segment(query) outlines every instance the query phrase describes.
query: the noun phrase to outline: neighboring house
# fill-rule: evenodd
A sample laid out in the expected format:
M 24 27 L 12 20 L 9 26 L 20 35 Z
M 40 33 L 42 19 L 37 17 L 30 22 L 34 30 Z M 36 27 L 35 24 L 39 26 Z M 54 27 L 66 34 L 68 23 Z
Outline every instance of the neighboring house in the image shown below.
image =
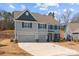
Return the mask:
M 58 40 L 60 39 L 60 30 L 59 32 L 60 27 L 58 22 L 50 15 L 51 16 L 47 15 L 43 15 L 36 13 L 31 12 L 27 10 L 23 11 L 16 11 L 14 12 L 15 26 L 15 39 L 19 41 L 17 42 L 37 42 L 35 41 L 43 42 L 47 42 L 55 40 L 53 41 Z
M 72 23 L 73 22 L 69 23 L 66 29 L 65 36 L 65 37 L 67 40 L 71 39 L 69 40 L 74 39 L 78 39 L 79 41 L 79 23 L 74 22 Z
M 0 16 L 0 20 L 4 20 L 4 17 Z

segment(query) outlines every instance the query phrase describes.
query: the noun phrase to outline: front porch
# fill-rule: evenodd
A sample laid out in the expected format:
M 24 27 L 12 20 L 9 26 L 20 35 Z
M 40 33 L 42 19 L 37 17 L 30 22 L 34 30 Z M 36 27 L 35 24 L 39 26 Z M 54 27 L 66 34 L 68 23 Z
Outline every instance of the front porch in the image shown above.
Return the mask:
M 56 42 L 60 41 L 60 34 L 59 33 L 55 33 L 49 32 L 47 36 L 48 36 L 47 41 L 48 42 L 52 42 L 50 41 Z

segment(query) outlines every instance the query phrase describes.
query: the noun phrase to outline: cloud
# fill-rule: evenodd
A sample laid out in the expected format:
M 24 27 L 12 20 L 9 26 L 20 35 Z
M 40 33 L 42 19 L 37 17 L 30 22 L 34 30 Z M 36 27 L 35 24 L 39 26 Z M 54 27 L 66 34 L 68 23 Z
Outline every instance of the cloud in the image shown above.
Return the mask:
M 48 8 L 40 8 L 40 10 L 46 10 Z
M 35 6 L 35 8 L 39 8 L 41 10 L 47 10 L 48 6 L 43 3 L 37 3 Z
M 10 8 L 14 9 L 16 8 L 12 5 L 9 5 Z
M 59 4 L 55 3 L 38 3 L 33 7 L 38 8 L 41 10 L 47 10 L 49 8 L 47 7 L 51 7 L 54 6 L 59 7 Z
M 36 8 L 42 5 L 40 4 L 42 3 L 36 3 L 36 5 L 34 7 Z
M 64 9 L 64 12 L 68 11 L 66 10 L 68 9 Z
M 43 5 L 51 6 L 54 6 L 59 7 L 59 4 L 57 3 L 47 3 Z
M 69 11 L 73 12 L 75 10 L 72 8 L 68 9 L 64 9 L 64 12 Z
M 74 5 L 76 3 L 71 3 L 69 4 Z
M 72 8 L 69 9 L 73 12 L 75 10 Z
M 25 10 L 26 8 L 26 6 L 25 5 L 21 5 L 22 10 Z

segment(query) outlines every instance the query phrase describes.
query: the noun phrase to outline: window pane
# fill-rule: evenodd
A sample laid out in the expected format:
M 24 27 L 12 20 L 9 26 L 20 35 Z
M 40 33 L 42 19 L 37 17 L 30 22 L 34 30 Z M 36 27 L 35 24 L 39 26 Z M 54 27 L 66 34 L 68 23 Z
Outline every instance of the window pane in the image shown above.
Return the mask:
M 55 25 L 54 27 L 56 31 L 57 27 L 57 26 Z
M 47 26 L 45 23 L 45 28 L 46 30 Z
M 48 28 L 49 29 L 53 29 L 53 25 L 49 25 Z
M 32 23 L 26 23 L 22 22 L 22 28 L 32 28 Z
M 24 28 L 24 22 L 22 22 L 22 28 Z
M 46 29 L 47 25 L 46 27 L 46 24 L 38 24 L 38 28 L 45 29 Z
M 32 28 L 32 23 L 30 23 L 30 28 Z

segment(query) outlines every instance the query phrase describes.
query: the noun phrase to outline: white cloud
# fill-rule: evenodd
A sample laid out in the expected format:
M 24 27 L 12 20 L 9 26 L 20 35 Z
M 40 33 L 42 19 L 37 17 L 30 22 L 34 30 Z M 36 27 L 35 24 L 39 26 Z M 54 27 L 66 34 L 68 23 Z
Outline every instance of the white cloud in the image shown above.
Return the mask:
M 68 9 L 64 9 L 64 12 L 68 11 L 66 10 Z
M 40 10 L 46 10 L 48 8 L 40 8 Z
M 21 5 L 22 10 L 25 10 L 26 8 L 26 6 L 25 5 Z
M 36 5 L 34 7 L 36 8 L 42 5 L 40 4 L 42 3 L 36 3 Z
M 44 5 L 50 6 L 54 6 L 59 7 L 59 4 L 57 3 L 45 3 Z
M 35 8 L 39 8 L 41 10 L 47 10 L 48 6 L 43 3 L 37 3 L 35 7 Z
M 73 12 L 75 10 L 72 8 L 69 9 Z
M 75 10 L 72 8 L 68 9 L 64 9 L 64 12 L 70 11 L 73 12 Z
M 55 10 L 54 13 L 58 14 L 57 10 L 56 12 Z
M 55 3 L 38 3 L 33 7 L 38 8 L 41 10 L 47 10 L 48 8 L 48 7 L 52 6 L 50 7 L 54 6 L 59 7 L 59 4 Z
M 69 4 L 74 5 L 76 3 L 71 3 Z
M 12 5 L 9 5 L 10 8 L 14 9 L 16 8 Z

